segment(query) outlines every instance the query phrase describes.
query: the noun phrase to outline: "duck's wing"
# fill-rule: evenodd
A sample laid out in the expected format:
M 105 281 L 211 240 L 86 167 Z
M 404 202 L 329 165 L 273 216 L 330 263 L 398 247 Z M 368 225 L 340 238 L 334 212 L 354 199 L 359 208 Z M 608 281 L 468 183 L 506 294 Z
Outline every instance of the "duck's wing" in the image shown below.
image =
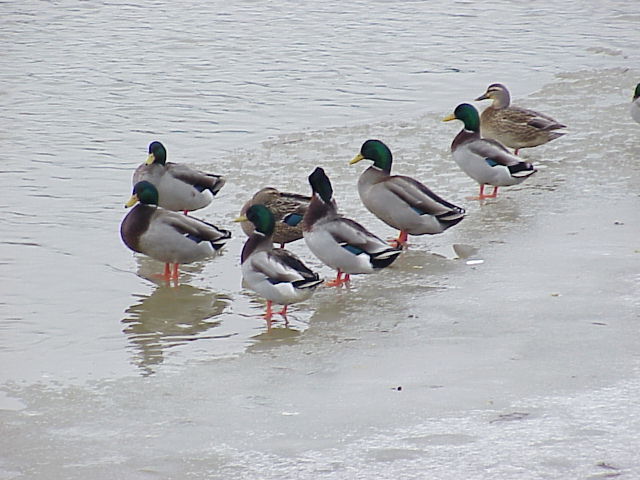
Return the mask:
M 363 251 L 369 254 L 388 248 L 388 244 L 357 222 L 349 218 L 340 216 L 325 224 L 327 230 L 338 244 L 356 254 Z
M 295 193 L 285 192 L 280 192 L 278 196 L 273 196 L 265 205 L 273 212 L 277 219 L 286 223 L 290 226 L 295 226 L 300 223 L 308 207 L 311 197 Z
M 490 164 L 493 162 L 493 165 L 513 166 L 524 162 L 520 158 L 510 153 L 504 145 L 499 142 L 492 139 L 478 139 L 467 144 L 470 152 L 484 159 Z
M 284 249 L 275 249 L 267 251 L 263 251 L 251 256 L 250 260 L 252 269 L 266 276 L 272 284 L 287 282 L 291 283 L 296 282 L 318 280 L 318 275 L 306 267 L 299 258 L 292 253 Z
M 220 228 L 215 225 L 193 217 L 168 211 L 157 212 L 156 219 L 170 226 L 180 234 L 188 237 L 197 242 L 202 241 L 207 241 L 212 242 L 230 238 L 232 232 Z
M 166 165 L 167 173 L 178 180 L 193 186 L 195 188 L 200 191 L 209 190 L 214 194 L 218 192 L 223 187 L 227 180 L 223 176 L 204 172 L 193 168 L 186 165 L 168 162 Z
M 506 120 L 518 124 L 525 124 L 540 130 L 553 130 L 567 127 L 549 116 L 533 110 L 515 106 L 505 109 Z
M 463 209 L 445 200 L 433 192 L 423 184 L 411 177 L 397 175 L 399 176 L 392 176 L 379 184 L 382 185 L 404 202 L 420 214 L 439 215 L 451 211 L 455 211 L 460 214 L 465 213 Z

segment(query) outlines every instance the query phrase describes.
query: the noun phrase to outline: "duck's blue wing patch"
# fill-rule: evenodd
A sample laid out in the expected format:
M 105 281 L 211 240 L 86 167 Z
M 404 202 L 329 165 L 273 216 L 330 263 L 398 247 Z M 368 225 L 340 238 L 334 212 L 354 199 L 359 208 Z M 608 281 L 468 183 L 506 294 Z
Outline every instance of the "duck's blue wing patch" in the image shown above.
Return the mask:
M 340 246 L 345 249 L 351 253 L 355 255 L 359 255 L 366 252 L 363 249 L 346 243 L 341 243 Z
M 494 160 L 490 158 L 485 158 L 484 160 L 490 167 L 494 167 L 500 165 L 500 163 L 499 163 Z
M 191 240 L 196 243 L 199 243 L 203 241 L 204 240 L 200 237 L 196 235 L 192 234 L 188 234 L 184 235 L 190 240 Z
M 298 225 L 302 220 L 304 216 L 298 213 L 291 213 L 282 218 L 282 222 L 290 226 L 294 227 Z

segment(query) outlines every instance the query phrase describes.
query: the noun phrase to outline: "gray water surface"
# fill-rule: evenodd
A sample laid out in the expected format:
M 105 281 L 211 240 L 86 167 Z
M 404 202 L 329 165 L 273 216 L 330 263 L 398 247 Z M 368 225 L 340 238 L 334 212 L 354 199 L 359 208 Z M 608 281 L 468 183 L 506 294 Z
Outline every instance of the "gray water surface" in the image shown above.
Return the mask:
M 0 33 L 5 51 L 0 57 L 0 143 L 3 147 L 0 231 L 0 479 L 173 478 L 320 479 L 421 478 L 450 479 L 637 478 L 640 474 L 638 210 L 640 126 L 627 115 L 632 92 L 640 77 L 636 54 L 640 13 L 635 2 L 440 2 L 215 2 L 25 2 L 0 3 Z M 412 238 L 412 246 L 391 268 L 374 275 L 355 276 L 348 289 L 321 288 L 309 301 L 292 307 L 288 325 L 278 319 L 269 330 L 261 316 L 265 301 L 241 287 L 239 256 L 245 238 L 233 219 L 248 196 L 265 185 L 308 194 L 307 176 L 318 164 L 328 170 L 341 210 L 385 238 L 395 233 L 363 209 L 354 186 L 364 166 L 347 164 L 367 138 L 382 138 L 394 151 L 394 172 L 415 176 L 445 198 L 468 209 L 466 220 L 440 236 Z M 148 142 L 158 139 L 166 145 L 170 159 L 226 175 L 229 181 L 211 206 L 193 214 L 232 230 L 235 236 L 220 257 L 184 267 L 178 287 L 152 280 L 163 265 L 127 250 L 117 235 L 134 167 L 145 159 Z M 515 103 L 547 113 L 569 126 L 567 136 L 521 154 L 540 169 L 527 183 L 503 189 L 496 200 L 468 201 L 478 186 L 455 167 L 448 146 L 462 125 L 440 122 L 458 103 L 471 101 L 497 80 L 510 86 Z M 328 279 L 332 274 L 299 241 L 289 247 Z

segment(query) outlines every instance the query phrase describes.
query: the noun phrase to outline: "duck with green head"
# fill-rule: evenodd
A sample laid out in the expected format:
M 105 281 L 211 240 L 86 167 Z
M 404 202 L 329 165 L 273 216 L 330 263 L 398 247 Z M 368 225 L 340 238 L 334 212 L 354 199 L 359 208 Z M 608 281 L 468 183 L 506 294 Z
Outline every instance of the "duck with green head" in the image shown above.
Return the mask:
M 311 201 L 303 219 L 303 234 L 305 242 L 313 254 L 320 259 L 323 263 L 337 271 L 336 279 L 326 284 L 330 286 L 338 286 L 350 281 L 350 275 L 369 273 L 388 266 L 395 261 L 402 251 L 401 248 L 390 247 L 386 242 L 375 235 L 354 220 L 344 217 L 338 213 L 336 203 L 333 197 L 333 189 L 329 179 L 322 168 L 317 167 L 308 178 L 313 192 Z
M 392 154 L 389 148 L 380 140 L 371 139 L 363 143 L 359 153 L 349 163 L 354 164 L 362 160 L 369 160 L 374 163 L 360 175 L 358 182 L 358 192 L 361 200 L 367 209 L 386 224 L 401 231 L 398 237 L 391 243 L 397 246 L 406 246 L 408 235 L 438 234 L 455 225 L 464 218 L 465 210 L 441 198 L 420 182 L 411 177 L 399 175 L 391 175 Z
M 640 123 L 640 83 L 638 83 L 634 91 L 633 97 L 630 109 L 631 116 L 636 122 Z
M 231 232 L 219 228 L 212 224 L 159 207 L 159 194 L 157 188 L 149 181 L 140 181 L 134 186 L 133 193 L 125 207 L 135 206 L 122 221 L 120 231 L 123 242 L 133 251 L 144 254 L 154 259 L 166 263 L 163 279 L 178 279 L 179 264 L 190 263 L 208 258 L 221 249 L 231 236 Z
M 160 207 L 170 210 L 187 212 L 203 208 L 210 204 L 214 197 L 225 184 L 225 178 L 221 176 L 203 172 L 183 164 L 167 162 L 167 153 L 163 144 L 155 140 L 149 145 L 147 161 L 139 166 L 134 173 L 132 181 L 134 185 L 141 181 L 148 181 L 156 186 L 159 192 Z
M 270 320 L 273 314 L 272 309 L 273 302 L 285 306 L 279 313 L 286 317 L 288 305 L 308 299 L 323 281 L 318 274 L 312 271 L 293 253 L 283 248 L 273 249 L 273 242 L 276 220 L 270 209 L 260 203 L 249 207 L 245 214 L 235 219 L 236 222 L 251 222 L 255 229 L 244 245 L 241 255 L 241 265 L 244 285 L 267 299 L 267 309 L 264 317 Z
M 454 113 L 444 118 L 443 121 L 461 120 L 464 126 L 454 139 L 451 145 L 453 159 L 466 174 L 480 184 L 480 192 L 478 197 L 471 197 L 475 199 L 496 198 L 498 191 L 498 187 L 515 185 L 521 183 L 537 171 L 530 163 L 521 161 L 519 157 L 511 154 L 505 146 L 495 140 L 480 138 L 480 121 L 478 113 L 475 107 L 466 103 L 457 106 Z M 484 185 L 490 185 L 494 186 L 492 194 L 484 194 Z
M 567 127 L 549 116 L 536 111 L 515 106 L 510 104 L 510 94 L 506 86 L 496 83 L 488 86 L 486 92 L 474 100 L 478 101 L 489 99 L 493 100 L 492 104 L 483 111 L 480 117 L 481 133 L 483 138 L 495 139 L 508 147 L 515 149 L 516 156 L 520 149 L 542 145 L 565 134 L 566 133 L 556 131 Z

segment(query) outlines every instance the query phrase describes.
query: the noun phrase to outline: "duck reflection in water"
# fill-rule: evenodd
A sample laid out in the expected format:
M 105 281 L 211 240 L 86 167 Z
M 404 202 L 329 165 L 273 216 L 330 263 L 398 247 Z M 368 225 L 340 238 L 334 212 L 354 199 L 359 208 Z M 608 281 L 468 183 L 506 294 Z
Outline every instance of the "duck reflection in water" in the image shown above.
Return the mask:
M 191 286 L 183 284 L 176 286 L 159 286 L 149 296 L 137 295 L 138 301 L 126 310 L 127 315 L 122 321 L 125 333 L 128 337 L 134 352 L 133 362 L 147 375 L 155 373 L 154 367 L 164 362 L 167 350 L 196 340 L 218 338 L 212 335 L 203 335 L 209 330 L 218 326 L 221 322 L 215 318 L 220 316 L 231 301 L 229 297 Z M 228 337 L 221 334 L 220 338 Z

